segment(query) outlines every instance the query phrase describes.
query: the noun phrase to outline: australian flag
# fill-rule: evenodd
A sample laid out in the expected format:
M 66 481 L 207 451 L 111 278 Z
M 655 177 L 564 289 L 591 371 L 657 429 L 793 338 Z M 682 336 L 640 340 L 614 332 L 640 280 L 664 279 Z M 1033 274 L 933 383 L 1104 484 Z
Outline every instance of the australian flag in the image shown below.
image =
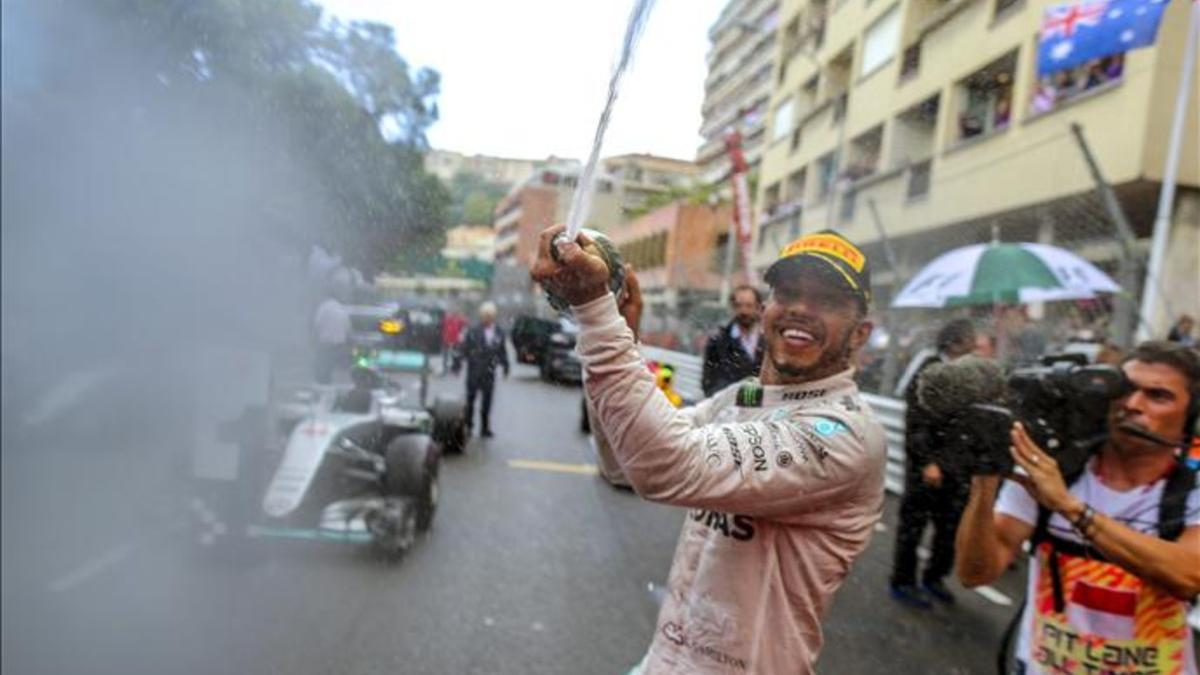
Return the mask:
M 1146 46 L 1154 43 L 1163 12 L 1167 5 L 1167 0 L 1087 0 L 1077 3 L 1046 7 L 1041 26 L 1038 55 L 1038 75 L 1043 76 L 1056 71 L 1078 66 L 1092 60 Z

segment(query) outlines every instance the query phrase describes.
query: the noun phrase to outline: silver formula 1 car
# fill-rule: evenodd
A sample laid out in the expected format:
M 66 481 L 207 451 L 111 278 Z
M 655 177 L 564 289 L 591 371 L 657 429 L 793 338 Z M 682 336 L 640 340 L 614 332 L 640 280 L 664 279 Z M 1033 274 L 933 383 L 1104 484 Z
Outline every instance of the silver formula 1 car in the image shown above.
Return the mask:
M 233 537 L 311 540 L 370 544 L 386 555 L 400 555 L 413 544 L 418 533 L 430 528 L 438 502 L 438 473 L 443 452 L 461 452 L 467 437 L 463 401 L 439 396 L 428 405 L 429 359 L 420 352 L 382 351 L 361 358 L 353 369 L 351 386 L 312 386 L 297 390 L 289 399 L 268 405 L 266 443 L 241 442 L 243 457 L 236 475 L 237 489 L 215 500 L 194 499 L 191 506 L 199 526 L 195 534 L 201 544 L 214 545 Z M 258 424 L 235 423 L 240 440 L 255 437 L 245 431 Z

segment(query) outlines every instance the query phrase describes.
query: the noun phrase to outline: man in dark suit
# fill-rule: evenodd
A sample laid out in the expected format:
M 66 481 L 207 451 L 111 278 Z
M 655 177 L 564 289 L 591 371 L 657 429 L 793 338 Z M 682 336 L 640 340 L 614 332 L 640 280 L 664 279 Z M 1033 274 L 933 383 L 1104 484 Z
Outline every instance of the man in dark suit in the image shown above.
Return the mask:
M 900 502 L 890 593 L 894 599 L 913 607 L 929 609 L 934 599 L 949 604 L 955 600 L 941 580 L 953 569 L 956 528 L 970 488 L 970 476 L 952 462 L 946 462 L 952 452 L 947 435 L 946 420 L 938 418 L 920 405 L 917 395 L 921 372 L 934 363 L 951 361 L 971 353 L 976 347 L 976 329 L 969 319 L 955 319 L 945 324 L 938 333 L 936 341 L 937 353 L 924 356 L 905 388 L 905 449 L 906 457 L 905 490 Z M 931 523 L 934 531 L 931 556 L 918 584 L 918 548 L 926 528 Z
M 481 412 L 481 436 L 487 438 L 494 436 L 490 426 L 490 414 L 497 366 L 502 368 L 507 379 L 510 368 L 506 349 L 504 332 L 495 324 L 496 308 L 492 302 L 484 302 L 479 311 L 480 323 L 470 328 L 459 343 L 453 367 L 454 374 L 459 373 L 464 359 L 467 364 L 466 387 L 466 407 L 468 427 L 473 425 L 475 400 L 477 395 L 482 395 Z
M 710 396 L 730 385 L 757 374 L 762 363 L 764 342 L 760 322 L 762 307 L 762 298 L 758 289 L 747 284 L 734 289 L 729 301 L 735 316 L 732 321 L 709 338 L 705 348 L 702 378 L 702 388 L 706 397 Z

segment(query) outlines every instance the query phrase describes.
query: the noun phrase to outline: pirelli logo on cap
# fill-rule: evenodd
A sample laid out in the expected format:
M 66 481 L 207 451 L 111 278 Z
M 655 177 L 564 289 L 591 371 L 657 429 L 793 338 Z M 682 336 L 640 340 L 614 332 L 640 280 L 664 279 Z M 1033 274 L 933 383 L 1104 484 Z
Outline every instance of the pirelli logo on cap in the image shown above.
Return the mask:
M 814 234 L 799 238 L 786 246 L 781 252 L 779 258 L 782 259 L 804 253 L 817 253 L 836 258 L 846 263 L 857 273 L 862 273 L 865 263 L 865 256 L 859 249 L 840 237 L 827 234 Z

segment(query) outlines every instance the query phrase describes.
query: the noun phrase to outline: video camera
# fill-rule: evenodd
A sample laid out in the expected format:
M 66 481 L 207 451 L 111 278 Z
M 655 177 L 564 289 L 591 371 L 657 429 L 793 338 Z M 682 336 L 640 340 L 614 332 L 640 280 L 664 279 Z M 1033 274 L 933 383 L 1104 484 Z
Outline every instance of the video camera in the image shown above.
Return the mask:
M 1091 451 L 1108 437 L 1107 414 L 1110 402 L 1131 392 L 1131 386 L 1121 369 L 1107 365 L 1089 365 L 1081 354 L 1045 356 L 1039 366 L 1019 369 L 1005 378 L 1000 366 L 989 360 L 968 356 L 953 362 L 933 365 L 922 372 L 917 398 L 930 412 L 946 420 L 947 437 L 953 456 L 948 460 L 965 463 L 972 474 L 1005 474 L 1012 471 L 1010 431 L 1014 421 L 1020 420 L 1036 443 L 1056 459 L 1065 474 L 1082 467 Z

